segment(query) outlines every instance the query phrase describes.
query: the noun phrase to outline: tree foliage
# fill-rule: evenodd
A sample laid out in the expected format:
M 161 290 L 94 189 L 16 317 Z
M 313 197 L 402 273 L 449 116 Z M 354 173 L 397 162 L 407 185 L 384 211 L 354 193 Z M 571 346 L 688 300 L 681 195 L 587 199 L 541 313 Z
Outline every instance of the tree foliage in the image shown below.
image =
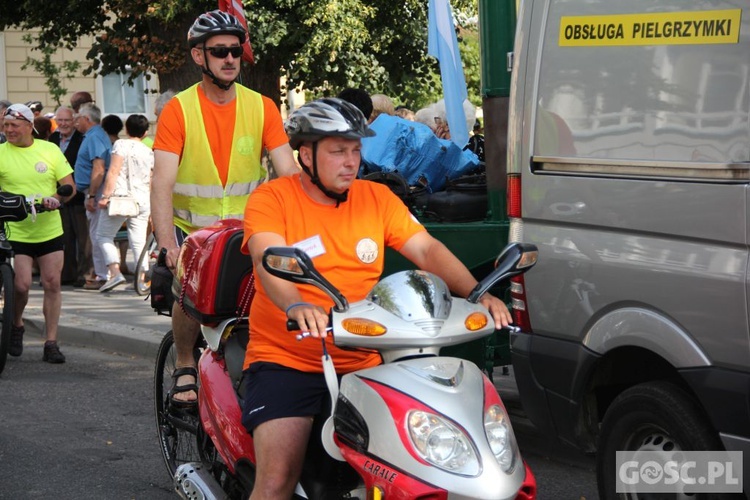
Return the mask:
M 24 70 L 30 67 L 45 77 L 45 82 L 50 94 L 57 106 L 61 106 L 61 99 L 67 94 L 67 90 L 64 86 L 64 79 L 71 79 L 75 77 L 80 65 L 80 61 L 64 61 L 60 63 L 53 62 L 52 57 L 58 48 L 46 44 L 45 48 L 39 49 L 41 53 L 41 58 L 28 57 L 20 69 Z M 34 43 L 34 38 L 29 34 L 23 36 L 24 41 L 30 45 Z
M 427 0 L 244 0 L 256 62 L 255 66 L 243 71 L 243 82 L 280 102 L 284 95 L 278 79 L 285 75 L 288 88 L 302 87 L 316 95 L 331 95 L 346 87 L 361 87 L 372 93 L 385 93 L 417 107 L 440 92 L 436 61 L 427 55 Z M 185 38 L 190 24 L 200 12 L 217 8 L 217 2 L 204 0 L 71 0 L 40 8 L 39 3 L 28 0 L 0 0 L 0 30 L 13 25 L 26 29 L 41 29 L 38 39 L 40 47 L 74 46 L 81 35 L 93 35 L 95 41 L 88 55 L 87 74 L 121 72 L 128 68 L 134 77 L 151 72 L 157 74 L 161 88 L 181 89 L 198 80 L 200 73 L 190 59 Z M 453 8 L 469 14 L 476 12 L 476 0 L 452 0 Z M 467 76 L 472 74 L 471 66 L 467 64 Z

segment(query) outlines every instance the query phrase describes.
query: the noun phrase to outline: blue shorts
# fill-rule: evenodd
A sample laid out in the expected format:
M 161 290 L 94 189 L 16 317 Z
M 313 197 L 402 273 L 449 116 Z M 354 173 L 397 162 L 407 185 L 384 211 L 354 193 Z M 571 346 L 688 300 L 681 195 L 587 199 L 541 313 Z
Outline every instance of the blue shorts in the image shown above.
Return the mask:
M 273 363 L 257 362 L 250 365 L 243 373 L 245 389 L 242 422 L 250 434 L 260 424 L 270 420 L 289 417 L 314 417 L 321 414 L 331 415 L 330 394 L 323 374 L 303 372 Z

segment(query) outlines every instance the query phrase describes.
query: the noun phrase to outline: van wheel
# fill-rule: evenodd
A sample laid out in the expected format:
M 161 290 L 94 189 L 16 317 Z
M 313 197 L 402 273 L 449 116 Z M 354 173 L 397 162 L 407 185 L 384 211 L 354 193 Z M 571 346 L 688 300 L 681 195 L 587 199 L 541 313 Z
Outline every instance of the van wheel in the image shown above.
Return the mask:
M 597 455 L 597 480 L 600 498 L 604 500 L 634 498 L 662 498 L 663 496 L 651 494 L 616 493 L 616 451 L 649 451 L 672 452 L 700 450 L 722 450 L 718 436 L 712 428 L 697 401 L 676 385 L 661 380 L 637 385 L 621 393 L 608 408 L 602 422 Z M 698 499 L 700 495 L 679 494 L 670 498 Z

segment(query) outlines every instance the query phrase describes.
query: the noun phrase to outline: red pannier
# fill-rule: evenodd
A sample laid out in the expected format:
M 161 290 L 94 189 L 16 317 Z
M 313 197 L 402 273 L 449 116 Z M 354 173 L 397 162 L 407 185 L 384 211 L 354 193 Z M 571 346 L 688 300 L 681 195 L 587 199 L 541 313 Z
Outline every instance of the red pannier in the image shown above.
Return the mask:
M 254 289 L 252 275 L 252 261 L 249 255 L 241 253 L 241 247 L 243 236 L 242 221 L 234 219 L 226 219 L 192 233 L 185 240 L 178 260 L 175 283 L 175 295 L 184 311 L 202 324 L 213 326 L 227 319 L 246 315 Z

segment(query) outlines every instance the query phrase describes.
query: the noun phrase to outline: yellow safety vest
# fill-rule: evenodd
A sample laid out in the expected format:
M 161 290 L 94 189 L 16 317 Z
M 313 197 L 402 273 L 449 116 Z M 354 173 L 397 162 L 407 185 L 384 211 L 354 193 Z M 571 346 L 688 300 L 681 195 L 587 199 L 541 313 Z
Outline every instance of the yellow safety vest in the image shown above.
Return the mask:
M 204 123 L 196 84 L 177 95 L 182 107 L 185 124 L 185 142 L 173 192 L 173 223 L 187 233 L 212 224 L 218 220 L 227 218 L 242 219 L 249 194 L 267 178 L 267 172 L 260 162 L 261 154 L 264 116 L 262 98 L 260 94 L 236 83 L 236 117 L 226 185 L 223 186 L 213 158 Z

